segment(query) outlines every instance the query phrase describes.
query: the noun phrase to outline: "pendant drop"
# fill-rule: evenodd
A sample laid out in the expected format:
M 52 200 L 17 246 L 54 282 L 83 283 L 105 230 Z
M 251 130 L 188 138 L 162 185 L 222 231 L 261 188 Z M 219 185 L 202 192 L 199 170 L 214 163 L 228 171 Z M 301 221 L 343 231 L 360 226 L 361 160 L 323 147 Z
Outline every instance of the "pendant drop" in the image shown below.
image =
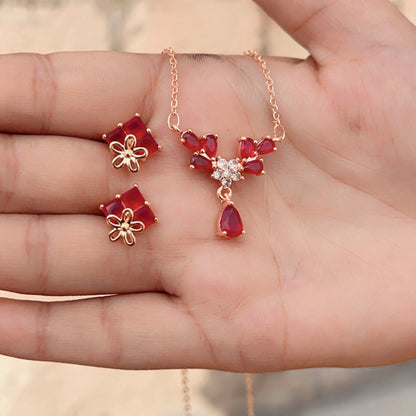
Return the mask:
M 218 221 L 218 235 L 222 237 L 229 238 L 235 238 L 239 236 L 244 233 L 242 220 L 238 211 L 232 202 L 228 202 L 230 203 L 226 203 L 220 214 Z
M 220 237 L 229 238 L 235 238 L 246 232 L 243 229 L 243 224 L 239 213 L 234 204 L 231 200 L 232 193 L 231 188 L 222 186 L 217 190 L 217 195 L 223 206 L 217 222 L 217 233 Z

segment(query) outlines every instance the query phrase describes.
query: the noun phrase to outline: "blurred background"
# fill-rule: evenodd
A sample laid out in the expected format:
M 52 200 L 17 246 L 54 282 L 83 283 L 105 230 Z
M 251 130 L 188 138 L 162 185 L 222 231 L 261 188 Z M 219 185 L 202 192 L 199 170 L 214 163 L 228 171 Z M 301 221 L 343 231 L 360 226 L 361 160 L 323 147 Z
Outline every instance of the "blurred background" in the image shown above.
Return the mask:
M 205 52 L 239 54 L 247 48 L 257 48 L 265 54 L 276 54 L 303 58 L 307 53 L 267 18 L 250 0 L 0 0 L 0 53 L 17 52 L 49 52 L 63 50 L 114 50 L 157 53 L 170 44 L 179 52 Z M 120 371 L 51 363 L 36 363 L 0 356 L 0 416 L 183 416 L 180 371 Z M 394 366 L 368 369 L 316 369 L 254 375 L 257 416 L 416 416 L 416 361 Z M 200 370 L 190 370 L 193 416 L 242 416 L 246 414 L 244 375 Z M 400 0 L 393 2 L 416 24 L 416 0 Z

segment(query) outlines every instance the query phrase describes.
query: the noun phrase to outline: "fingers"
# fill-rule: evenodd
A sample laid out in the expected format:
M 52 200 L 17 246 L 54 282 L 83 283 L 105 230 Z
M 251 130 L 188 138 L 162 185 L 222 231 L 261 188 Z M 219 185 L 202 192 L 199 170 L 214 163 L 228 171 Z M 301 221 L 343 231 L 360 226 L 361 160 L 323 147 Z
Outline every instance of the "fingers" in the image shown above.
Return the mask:
M 163 290 L 160 279 L 161 273 L 161 263 L 155 260 L 161 250 L 159 242 L 154 240 L 153 227 L 138 235 L 136 247 L 127 248 L 121 242 L 111 243 L 107 237 L 111 228 L 107 226 L 104 217 L 84 215 L 46 216 L 24 215 L 0 215 L 1 238 L 4 243 L 0 245 L 0 289 L 29 294 L 66 295 L 103 294 L 153 290 Z M 166 260 L 163 264 L 168 265 L 168 252 L 164 251 Z M 154 243 L 158 250 L 152 248 Z
M 294 0 L 289 2 L 282 0 L 255 0 L 274 20 L 286 30 L 302 45 L 310 51 L 312 55 L 319 63 L 324 64 L 365 54 L 373 47 L 391 45 L 402 42 L 407 39 L 415 39 L 415 32 L 414 27 L 388 0 Z
M 197 367 L 209 366 L 210 360 L 209 351 L 192 321 L 174 299 L 162 294 L 134 294 L 65 302 L 52 302 L 44 303 L 1 299 L 0 304 L 0 353 L 21 358 L 73 363 L 98 366 L 133 369 Z
M 23 213 L 99 213 L 98 208 L 100 204 L 111 200 L 117 194 L 128 190 L 135 182 L 146 183 L 148 190 L 156 185 L 157 179 L 154 175 L 157 165 L 158 153 L 153 156 L 146 162 L 146 167 L 138 176 L 132 175 L 125 169 L 116 170 L 111 166 L 112 155 L 106 144 L 77 138 L 49 136 L 24 136 L 2 135 L 0 139 L 0 212 Z
M 106 144 L 79 139 L 49 136 L 18 136 L 6 135 L 0 137 L 0 212 L 37 213 L 96 213 L 100 202 L 105 202 L 109 188 L 107 169 L 111 164 L 111 159 Z M 111 176 L 114 183 L 117 176 Z
M 45 133 L 99 139 L 102 134 L 114 128 L 116 123 L 125 121 L 126 115 L 132 115 L 138 111 L 144 114 L 146 123 L 151 118 L 154 80 L 158 75 L 158 65 L 162 56 L 146 56 L 135 54 L 104 52 L 92 53 L 61 53 L 49 55 L 24 54 L 4 55 L 0 57 L 0 88 L 2 92 L 0 99 L 0 131 L 23 133 Z

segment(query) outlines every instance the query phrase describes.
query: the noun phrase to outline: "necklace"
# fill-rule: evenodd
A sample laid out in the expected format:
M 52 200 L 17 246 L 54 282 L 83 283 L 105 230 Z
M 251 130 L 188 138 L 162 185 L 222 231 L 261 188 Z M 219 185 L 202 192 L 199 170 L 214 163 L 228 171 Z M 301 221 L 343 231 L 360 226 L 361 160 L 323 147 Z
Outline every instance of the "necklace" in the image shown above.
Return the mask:
M 264 163 L 261 156 L 277 150 L 276 144 L 286 139 L 285 129 L 281 122 L 281 117 L 277 103 L 274 85 L 266 60 L 257 52 L 251 49 L 243 54 L 253 58 L 260 66 L 266 83 L 266 87 L 269 95 L 269 105 L 272 111 L 273 131 L 273 136 L 265 136 L 258 140 L 247 137 L 238 138 L 239 148 L 239 154 L 236 158 L 229 160 L 217 155 L 218 145 L 218 136 L 214 134 L 207 134 L 199 137 L 190 129 L 184 131 L 180 129 L 180 117 L 178 111 L 178 99 L 179 85 L 176 52 L 171 48 L 167 48 L 162 52 L 169 57 L 171 80 L 171 110 L 167 121 L 169 129 L 176 132 L 179 136 L 180 142 L 192 152 L 190 167 L 196 170 L 207 171 L 211 173 L 211 177 L 221 183 L 217 191 L 217 196 L 223 207 L 217 220 L 217 234 L 222 237 L 229 238 L 235 238 L 245 233 L 240 215 L 232 200 L 232 192 L 231 187 L 234 182 L 238 182 L 244 179 L 243 174 L 264 175 Z
M 171 109 L 167 121 L 169 129 L 177 133 L 182 144 L 193 152 L 190 162 L 190 167 L 196 170 L 209 171 L 213 179 L 221 182 L 217 192 L 218 198 L 223 205 L 217 223 L 217 234 L 222 237 L 229 238 L 237 237 L 244 233 L 242 220 L 232 201 L 232 192 L 231 187 L 234 182 L 238 182 L 244 179 L 243 173 L 259 175 L 264 175 L 263 160 L 260 156 L 277 150 L 276 144 L 285 139 L 286 135 L 277 103 L 274 85 L 266 61 L 258 52 L 251 50 L 247 51 L 244 55 L 251 57 L 260 65 L 265 81 L 269 97 L 269 105 L 272 111 L 273 131 L 273 137 L 266 136 L 257 141 L 247 137 L 238 138 L 239 148 L 239 156 L 230 160 L 217 156 L 218 144 L 218 136 L 214 134 L 207 134 L 199 137 L 190 129 L 184 131 L 180 129 L 180 117 L 178 111 L 178 94 L 179 90 L 178 67 L 175 51 L 170 47 L 162 52 L 169 57 L 171 80 Z M 192 412 L 188 370 L 182 368 L 181 373 L 185 416 L 192 416 Z M 247 399 L 247 408 L 248 416 L 255 416 L 254 405 L 253 380 L 250 374 L 245 375 Z

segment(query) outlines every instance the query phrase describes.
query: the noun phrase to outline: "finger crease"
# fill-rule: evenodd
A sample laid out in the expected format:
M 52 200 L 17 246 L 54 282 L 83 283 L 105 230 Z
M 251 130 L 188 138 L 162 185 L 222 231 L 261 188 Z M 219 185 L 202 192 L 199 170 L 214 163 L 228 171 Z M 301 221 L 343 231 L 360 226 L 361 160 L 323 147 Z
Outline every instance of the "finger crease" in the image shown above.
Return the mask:
M 25 240 L 25 246 L 27 258 L 27 263 L 32 266 L 37 286 L 37 293 L 42 294 L 46 293 L 49 279 L 49 267 L 48 263 L 50 239 L 47 230 L 45 222 L 41 215 L 37 215 L 30 218 L 26 229 Z
M 50 312 L 49 303 L 39 302 L 38 306 L 35 329 L 36 327 L 36 358 L 41 360 L 47 357 L 48 343 L 48 333 L 50 318 Z
M 39 114 L 39 120 L 40 124 L 39 129 L 39 133 L 47 133 L 50 129 L 51 121 L 56 103 L 57 90 L 56 73 L 51 59 L 51 55 L 44 55 L 38 54 L 33 67 L 32 85 L 33 105 L 36 114 Z

